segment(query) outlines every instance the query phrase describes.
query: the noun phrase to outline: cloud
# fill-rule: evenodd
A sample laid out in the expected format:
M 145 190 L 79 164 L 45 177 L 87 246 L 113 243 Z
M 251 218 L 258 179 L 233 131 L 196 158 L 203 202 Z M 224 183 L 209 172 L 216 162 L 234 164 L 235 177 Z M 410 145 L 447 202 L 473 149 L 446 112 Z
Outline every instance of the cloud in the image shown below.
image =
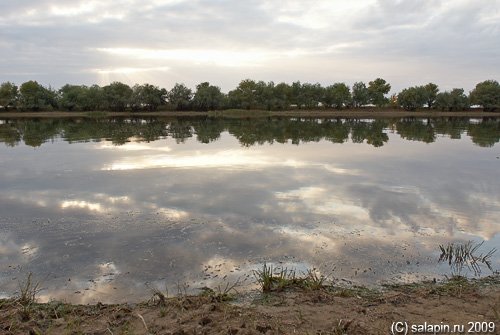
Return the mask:
M 5 0 L 0 5 L 1 49 L 0 72 L 9 80 L 19 84 L 30 79 L 58 87 L 67 83 L 82 84 L 106 83 L 117 79 L 130 84 L 148 82 L 169 89 L 178 81 L 193 88 L 206 79 L 227 91 L 236 87 L 239 81 L 246 78 L 289 82 L 297 80 L 328 85 L 337 82 L 369 81 L 381 77 L 392 83 L 393 93 L 410 86 L 434 82 L 444 89 L 463 87 L 466 92 L 485 79 L 500 77 L 496 64 L 500 48 L 496 42 L 500 27 L 500 3 L 488 0 L 433 1 L 397 0 L 316 1 L 304 2 L 292 0 L 277 2 L 262 0 L 229 3 L 225 1 L 131 0 L 116 2 L 61 0 L 19 1 Z M 109 71 L 107 78 L 100 76 L 96 71 Z M 118 50 L 135 51 L 126 56 Z M 157 69 L 169 68 L 168 74 Z M 124 69 L 135 73 L 123 75 Z
M 4 148 L 8 154 L 2 164 L 0 207 L 2 230 L 9 233 L 0 238 L 0 255 L 4 278 L 22 278 L 26 269 L 43 276 L 50 272 L 45 298 L 66 296 L 72 302 L 138 300 L 147 298 L 149 294 L 144 284 L 148 280 L 158 287 L 189 279 L 189 285 L 218 284 L 225 274 L 234 281 L 241 275 L 248 275 L 265 261 L 332 270 L 335 277 L 373 284 L 374 280 L 414 278 L 418 275 L 442 273 L 436 266 L 437 245 L 468 239 L 489 239 L 484 248 L 498 244 L 498 180 L 490 178 L 496 160 L 484 162 L 490 154 L 473 146 L 465 133 L 460 141 L 439 136 L 435 143 L 409 142 L 392 133 L 387 144 L 379 148 L 347 141 L 341 145 L 326 141 L 312 142 L 302 145 L 279 144 L 244 147 L 230 134 L 223 132 L 220 139 L 209 146 L 191 139 L 178 146 L 170 137 L 151 142 L 132 142 L 119 146 L 111 146 L 109 141 L 68 144 L 62 140 L 44 144 L 35 151 L 24 147 Z M 127 163 L 136 169 L 120 170 L 101 170 L 117 163 Z M 0 288 L 8 293 L 16 290 L 15 279 Z
M 91 84 L 101 81 L 93 69 L 110 72 L 107 81 L 122 79 L 133 85 L 135 80 L 151 80 L 153 84 L 168 88 L 180 79 L 191 88 L 207 78 L 227 91 L 235 87 L 239 80 L 249 77 L 279 82 L 297 80 L 322 83 L 368 81 L 380 76 L 392 83 L 394 91 L 416 84 L 432 81 L 443 87 L 462 87 L 469 91 L 479 81 L 500 76 L 494 65 L 500 50 L 495 42 L 499 32 L 500 8 L 498 2 L 485 0 L 471 1 L 360 0 L 345 2 L 317 1 L 310 3 L 295 1 L 276 2 L 260 0 L 232 3 L 221 1 L 147 1 L 129 0 L 117 2 L 82 1 L 9 1 L 0 4 L 2 35 L 0 42 L 4 55 L 0 60 L 0 69 L 7 79 L 19 83 L 32 79 L 58 87 L 66 83 Z M 120 69 L 159 69 L 170 68 L 168 75 L 120 76 Z M 126 50 L 149 51 L 149 57 L 111 53 L 103 54 L 102 50 Z

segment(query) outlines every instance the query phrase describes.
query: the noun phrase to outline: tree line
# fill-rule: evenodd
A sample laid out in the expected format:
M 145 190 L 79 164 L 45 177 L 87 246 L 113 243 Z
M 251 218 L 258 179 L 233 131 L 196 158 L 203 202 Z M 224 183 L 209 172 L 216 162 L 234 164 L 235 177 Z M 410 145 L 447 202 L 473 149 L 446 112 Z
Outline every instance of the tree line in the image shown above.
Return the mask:
M 102 87 L 95 85 L 90 86 L 66 84 L 58 90 L 41 85 L 35 81 L 24 82 L 19 88 L 12 82 L 3 82 L 0 87 L 0 108 L 7 110 L 36 111 L 45 110 L 88 111 L 99 110 L 122 111 L 128 110 L 135 111 L 144 110 L 155 111 L 161 106 L 165 109 L 182 111 L 191 110 L 202 111 L 232 109 L 288 110 L 292 108 L 303 109 L 339 109 L 360 108 L 364 106 L 375 106 L 379 108 L 400 108 L 410 111 L 425 108 L 446 111 L 457 111 L 466 110 L 473 106 L 480 106 L 485 111 L 500 111 L 500 86 L 497 80 L 488 80 L 478 83 L 468 95 L 460 88 L 455 88 L 450 91 L 441 92 L 436 84 L 432 83 L 425 85 L 406 88 L 397 94 L 388 96 L 392 86 L 380 77 L 366 84 L 362 82 L 355 82 L 351 88 L 344 83 L 335 83 L 326 87 L 316 84 L 296 82 L 291 84 L 259 81 L 248 79 L 242 80 L 237 87 L 226 94 L 218 87 L 206 82 L 198 84 L 195 91 L 177 82 L 171 90 L 148 84 L 130 86 L 118 81 Z

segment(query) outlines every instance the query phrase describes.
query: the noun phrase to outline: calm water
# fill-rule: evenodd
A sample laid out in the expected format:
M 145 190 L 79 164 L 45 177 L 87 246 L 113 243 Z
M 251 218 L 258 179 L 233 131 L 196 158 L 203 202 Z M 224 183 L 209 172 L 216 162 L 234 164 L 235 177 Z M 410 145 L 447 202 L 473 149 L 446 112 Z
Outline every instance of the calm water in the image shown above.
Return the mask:
M 483 252 L 500 245 L 500 144 L 500 124 L 498 120 L 466 119 L 386 120 L 214 119 L 181 118 L 177 119 L 21 120 L 0 121 L 0 295 L 12 295 L 30 270 L 38 280 L 46 277 L 40 297 L 80 303 L 138 301 L 151 297 L 145 282 L 175 294 L 179 285 L 190 290 L 240 280 L 243 287 L 252 287 L 255 281 L 251 273 L 264 263 L 294 267 L 300 272 L 315 267 L 319 272 L 340 283 L 350 282 L 372 286 L 385 282 L 401 282 L 443 277 L 451 272 L 447 265 L 438 263 L 438 245 L 450 242 L 484 241 Z M 495 269 L 500 268 L 498 251 L 493 260 Z

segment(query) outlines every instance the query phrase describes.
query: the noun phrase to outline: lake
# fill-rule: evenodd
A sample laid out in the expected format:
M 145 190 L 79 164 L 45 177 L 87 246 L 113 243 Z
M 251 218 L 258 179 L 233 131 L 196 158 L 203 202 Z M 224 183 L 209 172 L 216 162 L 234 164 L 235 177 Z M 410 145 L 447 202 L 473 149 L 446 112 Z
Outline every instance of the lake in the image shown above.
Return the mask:
M 228 119 L 200 117 L 153 118 L 75 119 L 0 119 L 0 297 L 11 296 L 31 271 L 35 279 L 44 281 L 39 300 L 59 299 L 75 303 L 115 303 L 147 300 L 151 295 L 146 284 L 176 294 L 179 290 L 196 293 L 197 288 L 240 280 L 240 290 L 255 288 L 254 270 L 262 268 L 264 263 L 296 269 L 297 273 L 313 269 L 339 284 L 358 284 L 375 287 L 383 283 L 409 282 L 442 277 L 451 273 L 449 266 L 439 262 L 439 246 L 471 240 L 484 243 L 479 251 L 484 253 L 500 245 L 500 147 L 500 119 L 437 118 L 425 119 L 311 119 L 267 118 Z M 492 258 L 494 268 L 500 268 L 498 251 Z M 485 267 L 482 276 L 492 273 Z

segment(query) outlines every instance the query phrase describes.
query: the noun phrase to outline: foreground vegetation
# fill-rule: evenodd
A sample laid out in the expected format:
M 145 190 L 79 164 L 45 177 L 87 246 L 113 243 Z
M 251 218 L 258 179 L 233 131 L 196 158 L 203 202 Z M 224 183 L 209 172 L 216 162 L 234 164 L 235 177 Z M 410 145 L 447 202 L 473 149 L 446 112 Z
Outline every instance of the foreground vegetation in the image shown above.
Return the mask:
M 475 321 L 490 333 L 495 333 L 500 321 L 500 279 L 497 275 L 475 280 L 456 276 L 439 283 L 432 281 L 402 285 L 390 285 L 381 290 L 372 290 L 362 287 L 339 287 L 323 283 L 317 286 L 309 284 L 314 283 L 320 284 L 317 275 L 309 273 L 302 277 L 297 277 L 282 287 L 274 286 L 257 297 L 250 305 L 237 305 L 230 302 L 238 296 L 234 287 L 226 285 L 213 290 L 205 288 L 197 295 L 182 294 L 171 297 L 153 288 L 151 300 L 137 304 L 107 305 L 99 303 L 92 305 L 73 305 L 65 302 L 35 303 L 33 291 L 20 293 L 17 298 L 0 300 L 0 333 L 5 334 L 293 334 L 388 334 L 394 322 L 404 321 L 414 324 L 447 324 L 468 326 L 467 321 Z M 277 285 L 280 280 L 277 275 L 273 280 Z
M 481 106 L 484 111 L 493 112 L 500 109 L 500 86 L 497 80 L 488 80 L 481 82 L 467 95 L 462 88 L 455 88 L 450 91 L 441 92 L 435 83 L 403 89 L 400 93 L 388 96 L 392 86 L 380 77 L 368 83 L 356 82 L 351 88 L 344 83 L 335 83 L 326 87 L 316 84 L 296 82 L 291 84 L 259 81 L 248 79 L 242 80 L 237 87 L 226 94 L 221 92 L 220 88 L 207 82 L 200 83 L 194 92 L 183 84 L 178 83 L 170 90 L 148 84 L 129 86 L 120 82 L 114 82 L 103 87 L 67 84 L 57 90 L 50 87 L 46 88 L 35 81 L 25 82 L 19 87 L 10 82 L 3 82 L 0 87 L 0 107 L 6 110 L 35 111 L 90 111 L 99 110 L 122 111 L 138 111 L 143 110 L 154 111 L 161 107 L 171 110 L 184 111 L 190 110 L 199 111 L 211 111 L 232 109 L 282 111 L 293 108 L 301 110 L 332 109 L 336 110 L 358 108 L 369 105 L 379 108 L 401 108 L 408 111 L 412 111 L 423 108 L 445 111 L 459 111 L 466 110 L 472 105 Z
M 407 322 L 411 326 L 429 324 L 438 327 L 446 325 L 478 330 L 484 333 L 497 333 L 500 320 L 500 278 L 497 271 L 492 269 L 490 258 L 497 249 L 492 249 L 488 253 L 477 255 L 477 250 L 483 244 L 470 241 L 464 244 L 451 244 L 440 246 L 441 254 L 440 260 L 448 262 L 453 272 L 449 278 L 439 283 L 435 280 L 409 284 L 387 285 L 382 290 L 373 290 L 356 286 L 346 287 L 326 283 L 327 279 L 314 269 L 298 275 L 295 270 L 265 264 L 253 273 L 263 292 L 252 303 L 241 306 L 229 303 L 237 298 L 238 283 L 221 285 L 214 289 L 203 287 L 198 295 L 188 295 L 180 291 L 175 297 L 169 297 L 167 293 L 149 285 L 152 295 L 149 301 L 133 305 L 72 305 L 64 302 L 36 303 L 36 294 L 41 290 L 42 282 L 33 280 L 31 273 L 25 282 L 19 282 L 19 293 L 15 298 L 0 300 L 0 330 L 5 334 L 291 334 L 388 334 L 395 322 Z M 485 265 L 494 275 L 479 279 L 470 279 L 460 274 L 464 268 L 468 268 L 478 276 Z M 447 333 L 441 328 L 432 328 L 431 333 Z

